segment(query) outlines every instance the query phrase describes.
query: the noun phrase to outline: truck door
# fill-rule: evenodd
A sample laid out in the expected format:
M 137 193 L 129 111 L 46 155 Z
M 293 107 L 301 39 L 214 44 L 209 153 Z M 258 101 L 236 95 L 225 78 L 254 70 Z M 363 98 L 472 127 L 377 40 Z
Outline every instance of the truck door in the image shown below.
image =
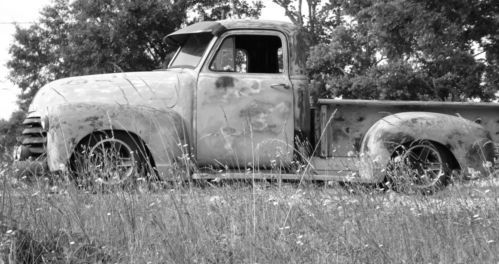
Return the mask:
M 197 149 L 196 158 L 200 166 L 213 164 L 225 167 L 244 169 L 253 165 L 259 168 L 288 163 L 292 160 L 293 150 L 294 125 L 293 120 L 293 95 L 291 83 L 288 74 L 287 45 L 285 36 L 277 31 L 254 30 L 248 31 L 241 30 L 226 32 L 218 39 L 200 72 L 198 82 L 195 121 Z

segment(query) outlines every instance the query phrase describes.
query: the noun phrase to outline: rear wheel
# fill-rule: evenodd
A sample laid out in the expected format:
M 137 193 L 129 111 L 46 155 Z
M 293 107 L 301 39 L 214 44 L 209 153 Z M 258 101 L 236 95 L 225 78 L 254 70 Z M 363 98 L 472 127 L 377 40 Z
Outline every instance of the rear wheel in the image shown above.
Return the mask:
M 76 150 L 72 166 L 75 173 L 77 183 L 84 186 L 92 185 L 95 183 L 111 185 L 121 184 L 139 179 L 147 179 L 150 165 L 147 161 L 148 156 L 146 152 L 143 143 L 131 135 L 123 132 L 111 132 L 107 133 L 97 133 L 92 135 L 81 145 Z
M 407 192 L 432 193 L 444 187 L 448 184 L 451 174 L 451 165 L 452 159 L 448 152 L 443 146 L 427 141 L 417 141 L 408 146 L 399 148 L 395 153 L 389 168 L 389 177 L 397 190 Z

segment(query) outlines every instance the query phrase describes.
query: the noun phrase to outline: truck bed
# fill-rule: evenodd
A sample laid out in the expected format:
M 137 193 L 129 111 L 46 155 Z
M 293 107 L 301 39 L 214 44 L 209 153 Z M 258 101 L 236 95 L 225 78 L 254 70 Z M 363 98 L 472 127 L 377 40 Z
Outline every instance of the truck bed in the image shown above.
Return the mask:
M 314 164 L 317 170 L 332 173 L 331 167 L 337 172 L 356 171 L 360 148 L 364 135 L 375 122 L 386 116 L 402 112 L 435 112 L 462 117 L 480 124 L 489 132 L 494 142 L 496 150 L 496 157 L 499 156 L 499 103 L 488 103 L 417 101 L 389 101 L 367 100 L 353 100 L 319 99 L 315 108 L 315 118 L 314 123 L 317 148 L 314 159 Z

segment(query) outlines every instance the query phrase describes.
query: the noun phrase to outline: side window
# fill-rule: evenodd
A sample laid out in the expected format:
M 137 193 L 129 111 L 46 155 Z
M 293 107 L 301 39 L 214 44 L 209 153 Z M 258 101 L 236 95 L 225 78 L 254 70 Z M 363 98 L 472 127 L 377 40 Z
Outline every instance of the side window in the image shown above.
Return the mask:
M 209 69 L 213 71 L 224 72 L 253 73 L 282 73 L 284 68 L 283 61 L 283 52 L 281 39 L 277 36 L 261 35 L 238 35 L 234 36 L 230 36 L 224 39 L 219 49 L 210 64 Z

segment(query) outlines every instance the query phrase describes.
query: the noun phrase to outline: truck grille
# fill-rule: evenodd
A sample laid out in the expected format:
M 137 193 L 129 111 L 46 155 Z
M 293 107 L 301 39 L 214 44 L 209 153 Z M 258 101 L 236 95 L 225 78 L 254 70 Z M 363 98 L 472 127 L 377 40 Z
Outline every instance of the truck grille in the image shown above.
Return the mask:
M 22 155 L 21 160 L 30 158 L 35 159 L 41 156 L 45 153 L 46 137 L 46 132 L 43 131 L 41 123 L 41 117 L 27 117 L 22 124 L 24 128 L 22 132 L 22 146 L 27 150 Z

